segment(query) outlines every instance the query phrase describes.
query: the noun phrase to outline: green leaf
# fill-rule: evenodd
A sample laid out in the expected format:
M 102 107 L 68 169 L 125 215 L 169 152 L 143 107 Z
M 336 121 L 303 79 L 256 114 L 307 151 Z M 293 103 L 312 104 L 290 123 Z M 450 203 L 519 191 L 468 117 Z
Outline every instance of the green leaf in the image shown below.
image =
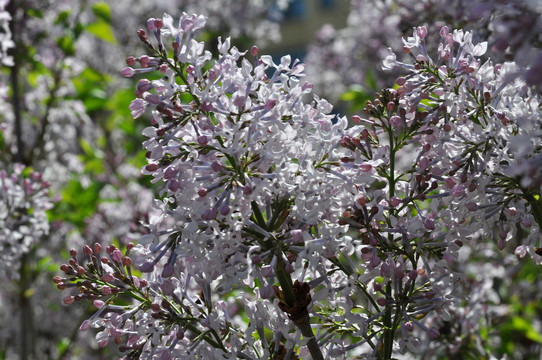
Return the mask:
M 67 350 L 70 345 L 71 341 L 67 338 L 63 338 L 57 343 L 57 347 L 58 353 L 62 354 Z
M 43 18 L 43 13 L 40 9 L 36 9 L 28 8 L 30 9 L 26 9 L 26 14 L 32 17 L 41 18 Z
M 54 22 L 54 24 L 61 24 L 65 27 L 68 27 L 69 23 L 68 24 L 68 19 L 71 12 L 70 10 L 67 10 L 60 12 Z
M 77 98 L 82 100 L 88 112 L 102 110 L 109 100 L 109 99 L 106 93 L 103 89 L 107 88 L 108 77 L 94 70 L 87 67 L 72 81 L 77 92 Z
M 74 43 L 71 37 L 69 36 L 62 36 L 64 37 L 57 38 L 57 44 L 62 51 L 63 51 L 66 56 L 73 56 L 75 53 L 75 48 Z
M 92 6 L 92 10 L 96 17 L 108 23 L 110 23 L 111 19 L 111 10 L 109 6 L 106 2 L 98 2 Z
M 86 140 L 82 138 L 81 138 L 79 142 L 80 142 L 80 145 L 85 154 L 90 157 L 95 157 L 94 151 L 90 143 Z
M 56 204 L 56 205 L 51 211 L 51 221 L 59 220 L 63 220 L 71 222 L 81 228 L 85 227 L 85 220 L 95 213 L 99 197 L 99 193 L 104 184 L 93 182 L 88 186 L 84 187 L 78 179 L 73 179 L 65 186 L 62 192 L 62 201 Z
M 54 273 L 58 270 L 59 265 L 53 261 L 53 260 L 51 256 L 45 256 L 39 260 L 36 267 L 36 271 L 38 274 L 43 272 Z
M 340 96 L 340 100 L 351 103 L 350 106 L 350 112 L 356 112 L 360 110 L 360 109 L 364 107 L 367 101 L 372 99 L 372 97 L 367 90 L 363 87 L 359 85 L 353 85 L 344 93 Z
M 113 33 L 112 28 L 109 23 L 102 20 L 99 20 L 86 26 L 86 31 L 90 33 L 100 39 L 113 44 L 117 43 Z

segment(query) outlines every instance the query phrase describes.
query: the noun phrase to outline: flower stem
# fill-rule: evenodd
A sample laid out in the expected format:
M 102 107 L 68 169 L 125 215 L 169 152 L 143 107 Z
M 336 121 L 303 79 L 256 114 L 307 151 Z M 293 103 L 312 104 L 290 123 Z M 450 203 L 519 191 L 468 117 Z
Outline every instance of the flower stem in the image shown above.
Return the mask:
M 294 323 L 301 332 L 304 337 L 308 339 L 307 346 L 313 360 L 324 360 L 323 355 L 314 335 L 313 331 L 310 325 L 310 317 L 308 313 L 300 320 L 294 321 Z M 292 286 L 293 286 L 290 274 L 285 271 L 283 260 L 278 261 L 276 275 L 279 282 L 285 298 L 286 304 L 289 307 L 293 307 L 296 299 Z

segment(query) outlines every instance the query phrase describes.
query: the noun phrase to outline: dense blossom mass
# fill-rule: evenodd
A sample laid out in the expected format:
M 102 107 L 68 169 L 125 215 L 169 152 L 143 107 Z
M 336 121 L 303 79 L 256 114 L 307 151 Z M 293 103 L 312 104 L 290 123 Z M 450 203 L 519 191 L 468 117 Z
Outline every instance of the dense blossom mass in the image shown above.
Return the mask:
M 83 331 L 99 327 L 96 339 L 100 347 L 114 342 L 126 358 L 193 358 L 226 359 L 292 358 L 339 359 L 355 356 L 388 359 L 403 354 L 457 353 L 462 346 L 478 335 L 483 312 L 478 301 L 493 294 L 487 287 L 474 290 L 457 260 L 484 239 L 495 237 L 499 250 L 513 242 L 517 256 L 528 254 L 540 264 L 542 170 L 540 98 L 517 74 L 520 64 L 482 60 L 489 44 L 474 40 L 472 32 L 442 27 L 433 35 L 422 25 L 402 42 L 410 61 L 401 61 L 392 50 L 386 55 L 383 68 L 402 72 L 394 88 L 383 89 L 374 100 L 367 102 L 363 116 L 352 116 L 353 128 L 344 117 L 333 116 L 331 104 L 312 93 L 312 85 L 304 80 L 304 65 L 286 55 L 277 63 L 254 47 L 242 53 L 226 38 L 216 39 L 218 58 L 214 60 L 205 43 L 196 41 L 196 32 L 205 27 L 206 17 L 183 13 L 178 22 L 169 15 L 148 19 L 147 30 L 137 31 L 149 54 L 128 58 L 122 76 L 153 75 L 139 80 L 130 108 L 133 118 L 151 115 L 151 125 L 144 130 L 147 165 L 142 170 L 162 189 L 146 225 L 148 233 L 123 250 L 114 245 L 84 246 L 82 253 L 71 249 L 69 262 L 60 267 L 64 274 L 54 279 L 59 289 L 79 289 L 63 300 L 65 304 L 90 299 L 98 310 L 80 326 Z M 448 324 L 466 324 L 460 333 L 443 333 Z M 457 336 L 453 342 L 445 341 L 445 336 Z
M 409 36 L 412 28 L 421 25 L 428 27 L 430 40 L 426 44 L 430 50 L 437 50 L 439 29 L 444 25 L 455 24 L 464 30 L 472 31 L 475 39 L 488 41 L 488 53 L 494 61 L 502 62 L 514 60 L 521 66 L 516 69 L 516 76 L 521 77 L 530 85 L 534 85 L 540 93 L 542 86 L 542 52 L 539 47 L 540 41 L 542 5 L 537 1 L 514 1 L 424 0 L 420 1 L 404 0 L 390 0 L 374 2 L 359 0 L 352 0 L 346 28 L 336 29 L 327 24 L 318 32 L 315 41 L 310 45 L 306 60 L 309 78 L 315 84 L 315 91 L 333 101 L 337 100 L 348 90 L 371 92 L 389 85 L 399 72 L 382 70 L 381 62 L 385 57 L 387 48 L 391 47 L 401 60 L 406 59 L 406 54 L 400 54 L 403 46 L 401 36 Z

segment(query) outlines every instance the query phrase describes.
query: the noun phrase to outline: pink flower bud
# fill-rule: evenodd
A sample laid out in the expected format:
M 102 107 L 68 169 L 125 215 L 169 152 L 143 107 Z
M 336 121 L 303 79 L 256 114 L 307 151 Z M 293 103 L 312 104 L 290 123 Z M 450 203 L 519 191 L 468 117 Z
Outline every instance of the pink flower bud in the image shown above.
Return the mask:
M 160 29 L 163 27 L 163 20 L 159 18 L 156 18 L 154 21 L 154 27 L 159 30 Z
M 367 200 L 364 196 L 360 195 L 359 194 L 356 198 L 356 202 L 360 205 L 363 206 L 365 205 Z
M 121 262 L 122 260 L 123 255 L 122 253 L 119 249 L 115 249 L 110 256 L 112 257 L 110 258 L 116 262 Z
M 75 299 L 74 296 L 68 296 L 63 299 L 64 304 L 67 304 L 68 305 L 73 303 Z
M 155 24 L 155 20 L 154 18 L 150 18 L 149 20 L 148 18 L 147 24 L 147 28 L 148 26 L 149 31 L 154 31 L 156 29 Z
M 274 269 L 269 265 L 265 265 L 261 267 L 261 272 L 262 276 L 267 277 L 273 277 L 275 273 Z
M 83 249 L 83 253 L 86 255 L 93 255 L 93 251 L 92 250 L 88 245 L 84 245 Z
M 120 75 L 124 77 L 131 77 L 135 74 L 135 70 L 133 68 L 129 67 L 125 67 L 120 71 Z
M 202 135 L 197 138 L 197 140 L 199 145 L 202 146 L 206 146 L 208 144 L 208 140 L 207 136 L 203 135 Z
M 71 257 L 75 257 L 77 256 L 77 252 L 75 248 L 74 250 L 73 247 L 69 252 Z
M 435 225 L 433 221 L 431 219 L 427 218 L 426 218 L 424 222 L 424 225 L 426 229 L 431 230 L 429 231 L 435 230 Z
M 414 328 L 414 326 L 412 322 L 410 321 L 406 322 L 404 324 L 405 331 L 406 329 L 408 332 L 412 332 Z
M 395 103 L 393 102 L 388 102 L 386 106 L 387 110 L 390 112 L 392 112 L 395 108 Z
M 470 211 L 477 211 L 479 208 L 477 204 L 473 202 L 469 202 L 465 204 L 467 209 Z
M 394 126 L 392 127 L 397 127 L 401 126 L 402 122 L 402 120 L 400 116 L 394 115 L 389 120 L 390 125 Z
M 375 254 L 373 254 L 372 258 L 371 256 L 370 265 L 371 267 L 376 268 L 381 263 L 381 259 Z
M 253 45 L 250 51 L 250 52 L 252 56 L 256 56 L 257 55 L 259 50 L 257 46 Z
M 454 179 L 449 177 L 450 178 L 446 178 L 444 182 L 444 187 L 447 189 L 452 189 L 456 184 L 455 180 Z
M 425 26 L 421 26 L 416 28 L 416 33 L 421 40 L 425 39 L 428 33 L 428 31 L 426 27 Z
M 290 231 L 291 238 L 293 243 L 302 243 L 304 242 L 303 235 L 303 231 L 299 229 L 295 229 Z
M 175 179 L 172 179 L 168 184 L 168 189 L 173 192 L 175 192 L 179 190 L 181 186 L 179 181 Z
M 351 117 L 353 123 L 360 123 L 361 121 L 361 117 L 357 115 L 353 115 L 352 118 Z
M 141 265 L 140 270 L 141 272 L 145 273 L 149 273 L 153 271 L 154 269 L 154 264 L 152 260 L 149 260 L 147 261 Z
M 201 197 L 205 197 L 207 194 L 208 193 L 206 189 L 204 188 L 200 188 L 198 191 L 198 195 Z
M 95 243 L 93 247 L 94 247 L 94 253 L 100 254 L 99 253 L 101 252 L 102 248 L 101 244 L 97 243 Z
M 226 204 L 223 204 L 219 209 L 220 214 L 224 216 L 228 215 L 230 211 L 230 207 Z
M 205 210 L 202 216 L 205 220 L 209 221 L 211 220 L 215 220 L 217 215 L 217 210 L 213 208 L 212 208 Z
M 109 283 L 114 281 L 114 277 L 110 274 L 105 274 L 102 276 L 102 280 L 108 283 Z
M 167 278 L 172 276 L 174 271 L 174 265 L 169 263 L 165 265 L 161 274 L 163 278 Z
M 399 198 L 395 196 L 391 197 L 393 198 L 390 198 L 389 202 L 391 206 L 395 207 L 399 206 L 402 202 L 403 201 Z
M 462 185 L 455 185 L 451 190 L 451 194 L 455 197 L 460 197 L 464 195 L 465 195 L 465 187 Z
M 265 104 L 265 108 L 268 110 L 269 110 L 273 109 L 276 105 L 277 104 L 277 100 L 273 99 L 268 99 Z
M 145 170 L 146 170 L 150 172 L 156 172 L 154 171 L 158 170 L 158 165 L 153 163 L 152 163 L 150 164 L 149 164 L 145 166 Z
M 386 298 L 382 297 L 380 299 L 379 297 L 376 301 L 380 306 L 384 306 L 388 303 L 387 302 Z
M 81 325 L 79 329 L 81 331 L 86 331 L 90 329 L 91 327 L 91 322 L 87 319 L 88 320 L 84 320 Z
M 270 285 L 266 286 L 262 286 L 260 289 L 260 296 L 264 299 L 273 299 L 275 294 L 274 291 L 273 287 Z
M 425 157 L 422 157 L 419 162 L 419 164 L 418 164 L 421 171 L 424 171 L 429 167 L 430 163 L 429 159 Z

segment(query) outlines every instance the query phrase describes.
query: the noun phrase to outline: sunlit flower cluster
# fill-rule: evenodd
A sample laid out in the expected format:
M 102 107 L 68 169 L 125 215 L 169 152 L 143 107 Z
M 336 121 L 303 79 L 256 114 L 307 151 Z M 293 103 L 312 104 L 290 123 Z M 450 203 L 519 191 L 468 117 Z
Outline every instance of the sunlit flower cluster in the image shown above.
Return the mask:
M 542 8 L 539 2 L 531 1 L 504 2 L 500 1 L 481 1 L 477 2 L 460 0 L 449 1 L 437 0 L 414 1 L 410 0 L 390 0 L 374 2 L 359 0 L 352 0 L 346 28 L 336 29 L 327 24 L 317 34 L 314 42 L 310 45 L 306 60 L 308 77 L 315 84 L 315 91 L 335 104 L 345 91 L 353 89 L 370 93 L 390 84 L 398 72 L 381 71 L 381 62 L 386 56 L 386 49 L 391 47 L 401 61 L 407 58 L 401 51 L 403 45 L 400 40 L 402 36 L 407 36 L 415 26 L 423 25 L 428 28 L 431 39 L 426 44 L 433 51 L 438 43 L 438 32 L 442 26 L 459 26 L 465 30 L 473 31 L 474 38 L 488 40 L 488 53 L 494 61 L 504 62 L 514 60 L 521 65 L 516 76 L 522 77 L 528 84 L 540 88 L 542 81 L 541 77 L 542 54 L 538 48 L 540 32 L 542 28 L 541 14 Z
M 241 53 L 228 39 L 218 38 L 218 58 L 214 60 L 203 42 L 196 41 L 196 32 L 205 27 L 206 17 L 183 13 L 177 24 L 169 14 L 159 19 L 151 18 L 138 34 L 149 54 L 128 58 L 122 76 L 154 75 L 140 79 L 130 109 L 135 119 L 150 112 L 152 125 L 144 129 L 147 164 L 141 171 L 161 186 L 160 198 L 154 200 L 155 213 L 148 218 L 146 235 L 123 250 L 110 244 L 102 256 L 102 245 L 85 246 L 82 256 L 72 249 L 70 262 L 61 266 L 64 276 L 54 279 L 60 289 L 78 288 L 79 294 L 66 296 L 65 304 L 91 299 L 98 310 L 80 329 L 101 328 L 96 338 L 100 347 L 114 341 L 126 358 L 266 358 L 279 355 L 339 359 L 356 355 L 389 359 L 398 353 L 419 354 L 451 345 L 441 340 L 446 324 L 461 318 L 473 333 L 481 320 L 468 314 L 494 295 L 489 289 L 492 280 L 480 281 L 485 287 L 475 294 L 458 262 L 462 248 L 477 248 L 480 240 L 495 238 L 496 247 L 502 251 L 513 238 L 520 241 L 515 254 L 529 254 L 539 263 L 540 227 L 542 220 L 540 153 L 542 137 L 539 98 L 517 74 L 517 64 L 482 61 L 488 43 L 473 41 L 473 32 L 443 28 L 431 37 L 426 26 L 417 27 L 402 43 L 410 62 L 403 62 L 390 50 L 382 66 L 407 73 L 396 80 L 396 88 L 382 90 L 364 109 L 365 116 L 352 116 L 353 128 L 347 128 L 347 119 L 329 115 L 333 107 L 325 100 L 311 94 L 312 84 L 303 81 L 303 65 L 285 55 L 278 64 L 255 48 Z M 425 45 L 430 38 L 440 39 L 437 44 Z

